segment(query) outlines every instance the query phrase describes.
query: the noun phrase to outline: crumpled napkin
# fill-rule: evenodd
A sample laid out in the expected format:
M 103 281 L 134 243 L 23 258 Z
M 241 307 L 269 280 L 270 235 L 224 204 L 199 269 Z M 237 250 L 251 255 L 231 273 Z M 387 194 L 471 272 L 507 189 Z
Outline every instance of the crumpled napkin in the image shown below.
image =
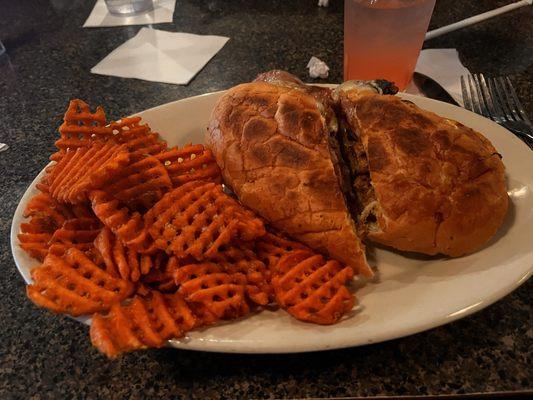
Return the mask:
M 464 105 L 462 95 L 460 81 L 460 76 L 465 75 L 470 73 L 468 69 L 464 67 L 459 58 L 457 50 L 453 49 L 426 49 L 421 51 L 415 70 L 415 71 L 432 79 L 438 83 L 460 105 Z M 406 90 L 407 93 L 420 94 L 412 83 Z
M 91 69 L 91 73 L 129 78 L 136 78 L 150 81 L 177 84 L 188 84 L 192 79 L 225 44 L 230 38 L 220 36 L 204 35 L 198 35 L 186 33 L 177 33 L 145 28 L 141 28 L 137 35 L 130 39 L 114 50 L 94 67 Z
M 103 27 L 116 26 L 137 25 L 141 25 L 172 22 L 176 1 L 177 0 L 154 0 L 154 7 L 152 11 L 136 15 L 126 16 L 117 16 L 109 13 L 104 1 L 105 0 L 97 0 L 95 5 L 91 13 L 82 27 Z
M 309 76 L 312 78 L 327 78 L 329 75 L 329 68 L 325 62 L 321 60 L 314 56 L 312 56 L 307 65 L 307 67 L 309 70 Z

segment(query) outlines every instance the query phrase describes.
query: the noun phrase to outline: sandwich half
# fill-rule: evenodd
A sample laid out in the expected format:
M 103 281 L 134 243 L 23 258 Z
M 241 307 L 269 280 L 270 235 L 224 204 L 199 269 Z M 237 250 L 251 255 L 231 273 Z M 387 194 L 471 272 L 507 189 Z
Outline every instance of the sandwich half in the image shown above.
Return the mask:
M 359 228 L 371 240 L 397 249 L 433 255 L 438 254 L 459 256 L 476 251 L 492 237 L 503 223 L 508 207 L 504 168 L 500 155 L 483 135 L 455 121 L 438 116 L 396 96 L 386 96 L 370 85 L 352 81 L 339 85 L 334 95 L 338 105 L 339 127 L 338 133 L 343 158 L 350 171 L 350 177 L 355 194 Z
M 206 144 L 212 151 L 222 171 L 225 184 L 231 188 L 242 203 L 256 212 L 276 228 L 316 250 L 320 251 L 352 267 L 356 273 L 372 276 L 372 271 L 366 260 L 364 246 L 358 235 L 356 222 L 348 207 L 350 201 L 343 187 L 339 150 L 330 139 L 336 137 L 338 123 L 332 104 L 331 90 L 323 88 L 305 86 L 298 78 L 282 71 L 273 71 L 260 75 L 256 81 L 239 85 L 229 90 L 220 98 L 213 111 L 206 137 Z

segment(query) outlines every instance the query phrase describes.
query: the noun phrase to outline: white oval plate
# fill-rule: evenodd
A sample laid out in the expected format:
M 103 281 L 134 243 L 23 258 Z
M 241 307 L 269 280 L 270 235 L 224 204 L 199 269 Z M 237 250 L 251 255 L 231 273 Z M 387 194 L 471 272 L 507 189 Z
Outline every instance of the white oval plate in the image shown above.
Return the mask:
M 324 350 L 369 344 L 409 335 L 451 322 L 480 310 L 511 292 L 530 277 L 533 264 L 531 238 L 533 234 L 533 154 L 523 143 L 502 127 L 480 116 L 458 107 L 422 97 L 402 94 L 403 98 L 410 100 L 425 109 L 433 111 L 442 116 L 454 119 L 485 134 L 502 155 L 506 166 L 511 207 L 504 225 L 485 248 L 469 256 L 453 259 L 408 256 L 376 248 L 370 260 L 379 270 L 378 281 L 367 284 L 357 292 L 359 306 L 349 318 L 334 326 L 320 326 L 296 321 L 282 311 L 267 311 L 236 321 L 199 331 L 192 332 L 184 339 L 171 341 L 171 345 L 177 348 L 210 351 L 242 353 L 285 353 Z M 156 107 L 138 114 L 172 146 L 189 142 L 202 143 L 212 108 L 223 92 L 217 92 L 181 100 Z M 11 244 L 16 264 L 26 282 L 31 282 L 29 270 L 38 263 L 19 248 L 17 239 L 23 211 L 30 197 L 36 193 L 35 185 L 43 171 L 28 188 L 16 210 L 12 223 Z

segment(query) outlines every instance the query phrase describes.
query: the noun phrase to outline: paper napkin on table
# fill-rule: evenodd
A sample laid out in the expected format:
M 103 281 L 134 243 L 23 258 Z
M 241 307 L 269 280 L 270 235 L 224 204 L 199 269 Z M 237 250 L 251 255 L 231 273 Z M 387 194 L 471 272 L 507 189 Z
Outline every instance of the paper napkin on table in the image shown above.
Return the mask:
M 438 83 L 449 93 L 451 97 L 461 105 L 463 104 L 460 80 L 461 75 L 470 74 L 469 70 L 464 67 L 460 61 L 458 53 L 456 49 L 426 49 L 421 51 L 415 70 L 415 71 L 432 79 Z M 414 92 L 411 89 L 414 85 L 412 83 L 406 92 Z
M 176 1 L 177 0 L 154 0 L 154 6 L 153 10 L 138 15 L 122 16 L 117 16 L 109 13 L 104 1 L 105 0 L 97 0 L 95 5 L 91 13 L 82 27 L 101 27 L 150 24 L 172 22 Z
M 137 35 L 130 39 L 113 51 L 95 66 L 91 69 L 91 73 L 129 78 L 136 78 L 151 81 L 178 84 L 188 84 L 191 80 L 225 44 L 230 38 L 219 36 L 207 36 L 184 33 L 177 33 L 145 28 L 141 28 Z

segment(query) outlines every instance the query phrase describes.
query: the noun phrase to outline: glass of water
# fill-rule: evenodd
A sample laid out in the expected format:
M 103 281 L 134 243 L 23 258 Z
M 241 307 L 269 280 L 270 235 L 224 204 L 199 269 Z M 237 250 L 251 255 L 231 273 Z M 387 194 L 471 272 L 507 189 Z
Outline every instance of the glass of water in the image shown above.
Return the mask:
M 131 15 L 145 12 L 149 11 L 153 9 L 153 0 L 105 0 L 106 5 L 108 10 L 111 14 L 123 16 L 127 15 Z

